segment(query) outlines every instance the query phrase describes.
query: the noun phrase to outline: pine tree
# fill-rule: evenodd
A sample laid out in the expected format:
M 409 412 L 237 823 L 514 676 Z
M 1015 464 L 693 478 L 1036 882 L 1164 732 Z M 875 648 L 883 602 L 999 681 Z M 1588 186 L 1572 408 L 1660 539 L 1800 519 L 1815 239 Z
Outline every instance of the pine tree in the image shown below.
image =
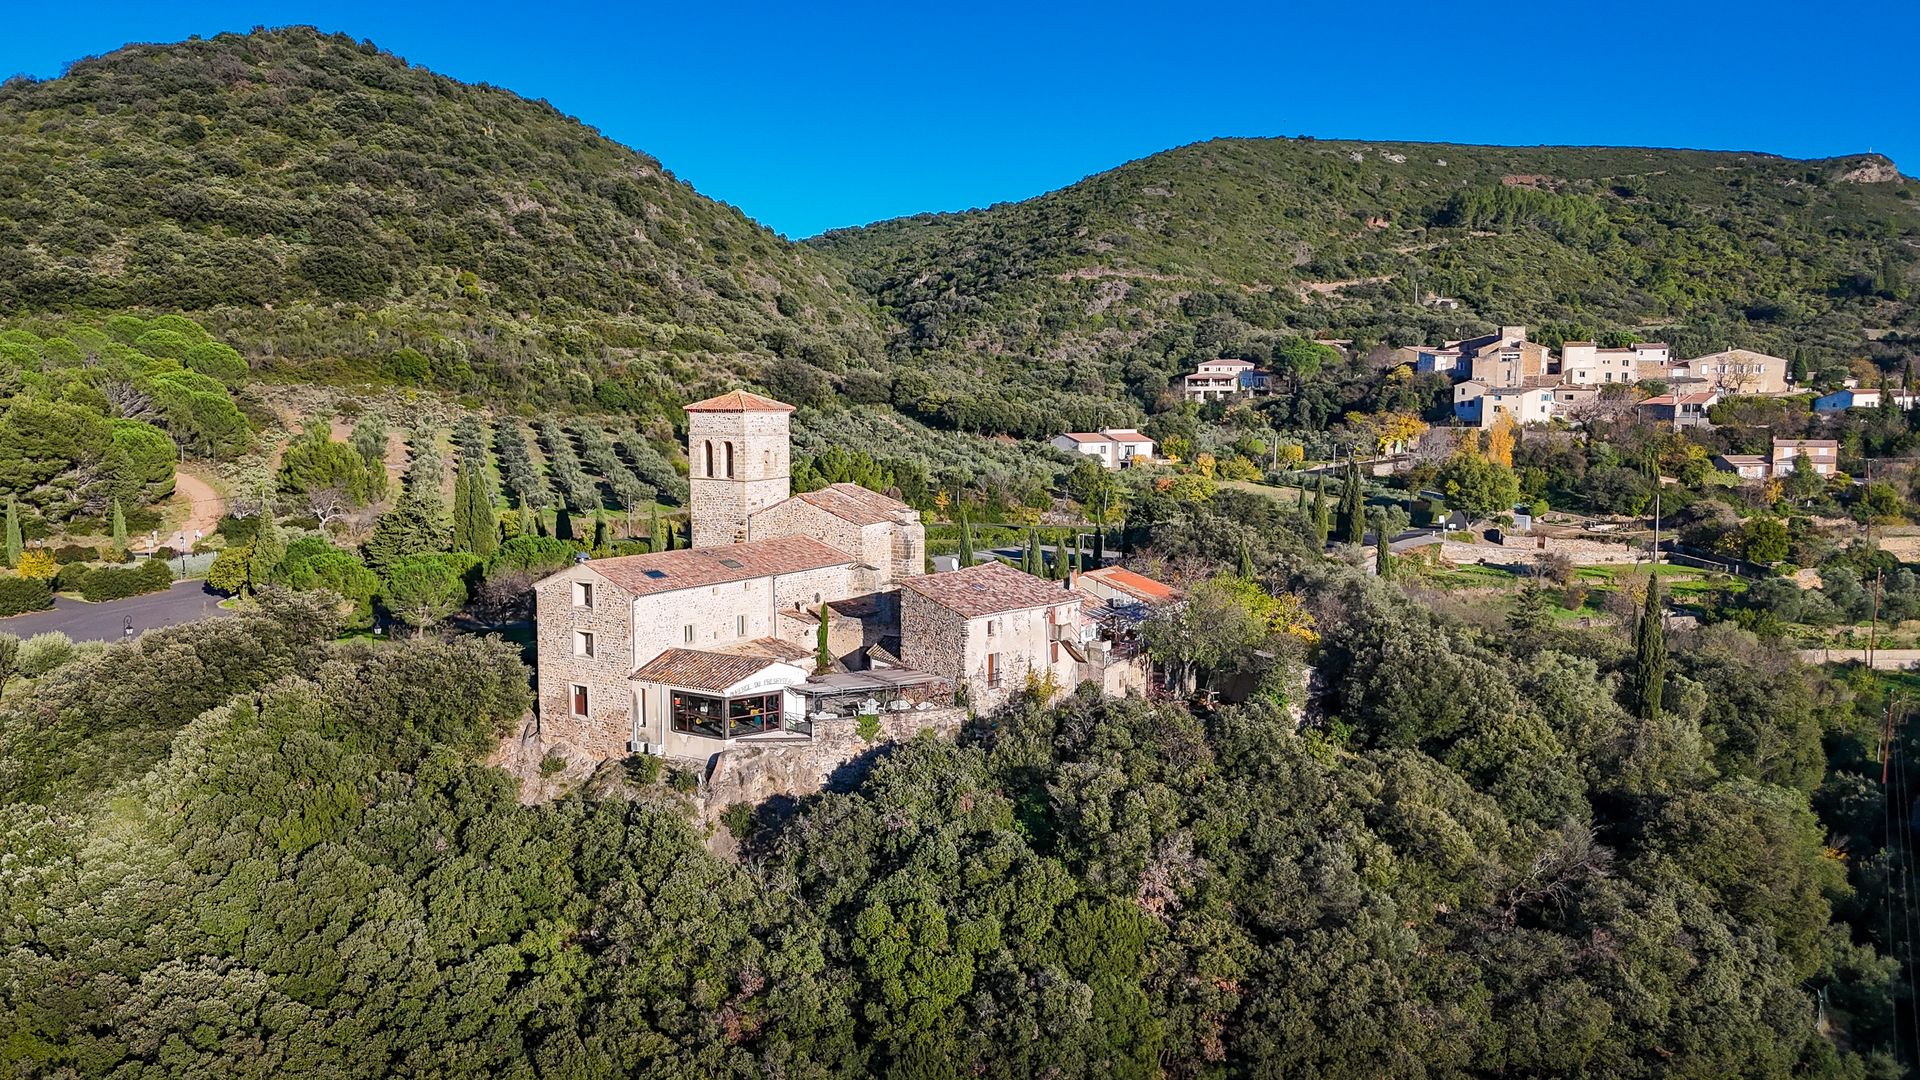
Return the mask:
M 113 551 L 122 558 L 128 550 L 127 527 L 121 503 L 118 499 L 113 499 L 111 506 L 111 542 Z
M 10 496 L 5 517 L 5 539 L 4 555 L 6 567 L 13 568 L 18 565 L 24 545 L 16 498 Z
M 824 674 L 831 671 L 833 662 L 829 641 L 830 634 L 829 621 L 829 608 L 823 601 L 819 611 L 819 622 L 816 638 L 816 674 Z
M 1363 497 L 1359 471 L 1356 464 L 1350 462 L 1347 472 L 1345 489 L 1342 494 L 1340 513 L 1340 529 L 1343 542 L 1358 545 L 1364 542 L 1365 521 Z
M 1651 572 L 1649 580 L 1645 603 L 1636 628 L 1635 657 L 1631 686 L 1637 715 L 1646 720 L 1656 720 L 1661 716 L 1662 696 L 1668 655 L 1661 615 L 1661 608 L 1657 572 Z

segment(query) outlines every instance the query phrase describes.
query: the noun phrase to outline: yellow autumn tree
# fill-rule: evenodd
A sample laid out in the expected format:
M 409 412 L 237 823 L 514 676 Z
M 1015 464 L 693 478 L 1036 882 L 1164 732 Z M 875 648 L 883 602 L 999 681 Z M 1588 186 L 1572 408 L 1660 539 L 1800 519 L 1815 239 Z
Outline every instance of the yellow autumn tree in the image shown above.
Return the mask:
M 1513 453 L 1516 443 L 1516 432 L 1517 426 L 1510 413 L 1503 412 L 1499 415 L 1491 429 L 1487 431 L 1485 455 L 1486 459 L 1492 463 L 1511 468 L 1513 459 Z

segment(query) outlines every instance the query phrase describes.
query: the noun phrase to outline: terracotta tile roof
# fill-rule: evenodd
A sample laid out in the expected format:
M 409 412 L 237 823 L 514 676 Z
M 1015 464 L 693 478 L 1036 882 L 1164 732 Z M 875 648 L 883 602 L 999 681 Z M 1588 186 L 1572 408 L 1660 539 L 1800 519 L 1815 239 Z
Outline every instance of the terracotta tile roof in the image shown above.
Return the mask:
M 901 584 L 937 604 L 966 618 L 974 618 L 998 613 L 1079 601 L 1080 596 L 1066 590 L 1062 583 L 1045 581 L 996 561 L 946 572 L 906 578 Z
M 631 681 L 663 683 L 695 690 L 723 691 L 782 661 L 759 655 L 710 652 L 679 648 L 672 648 L 664 651 L 634 671 Z
M 634 597 L 855 563 L 854 557 L 810 537 L 794 536 L 712 547 L 680 550 L 597 560 L 584 564 Z
M 1225 366 L 1237 368 L 1252 368 L 1257 366 L 1252 362 L 1237 358 L 1221 358 L 1202 362 L 1202 366 Z
M 1816 449 L 1829 448 L 1837 450 L 1838 442 L 1834 440 L 1800 440 L 1775 438 L 1772 444 L 1775 450 L 1786 447 L 1806 449 Z
M 1090 580 L 1102 583 L 1112 589 L 1151 604 L 1164 604 L 1177 599 L 1181 594 L 1170 586 L 1145 576 L 1118 566 L 1110 566 L 1086 572 L 1080 575 L 1081 581 Z
M 1138 443 L 1143 442 L 1152 442 L 1152 439 L 1135 429 L 1109 429 L 1101 433 L 1103 436 L 1116 442 Z
M 1078 443 L 1096 443 L 1113 441 L 1110 436 L 1103 433 L 1067 432 L 1062 435 Z
M 1676 403 L 1676 394 L 1667 394 L 1650 397 L 1640 402 L 1640 406 L 1673 406 L 1677 403 L 1681 405 L 1710 405 L 1716 403 L 1720 397 L 1715 391 L 1701 391 L 1679 395 Z
M 835 516 L 858 525 L 880 524 L 893 521 L 901 511 L 912 511 L 904 502 L 851 483 L 836 483 L 819 490 L 800 494 L 795 497 Z
M 684 411 L 759 411 L 794 412 L 794 406 L 748 391 L 736 390 L 684 406 Z
M 730 655 L 755 656 L 777 661 L 790 662 L 809 660 L 814 657 L 813 651 L 795 643 L 776 637 L 762 637 L 719 648 L 715 651 Z
M 1727 454 L 1718 456 L 1720 460 L 1730 465 L 1762 465 L 1767 463 L 1767 457 L 1760 455 Z

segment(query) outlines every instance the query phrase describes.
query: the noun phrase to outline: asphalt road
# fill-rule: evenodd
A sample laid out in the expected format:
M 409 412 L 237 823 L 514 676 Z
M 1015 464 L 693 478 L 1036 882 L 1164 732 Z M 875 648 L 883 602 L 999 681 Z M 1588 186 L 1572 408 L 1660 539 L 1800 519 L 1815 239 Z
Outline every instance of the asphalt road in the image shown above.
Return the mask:
M 92 604 L 60 596 L 49 610 L 0 619 L 0 633 L 13 634 L 23 639 L 35 634 L 58 630 L 74 641 L 111 641 L 123 639 L 130 619 L 134 636 L 146 630 L 170 626 L 206 618 L 227 616 L 232 613 L 217 606 L 220 595 L 207 589 L 201 580 L 178 581 L 167 591 Z

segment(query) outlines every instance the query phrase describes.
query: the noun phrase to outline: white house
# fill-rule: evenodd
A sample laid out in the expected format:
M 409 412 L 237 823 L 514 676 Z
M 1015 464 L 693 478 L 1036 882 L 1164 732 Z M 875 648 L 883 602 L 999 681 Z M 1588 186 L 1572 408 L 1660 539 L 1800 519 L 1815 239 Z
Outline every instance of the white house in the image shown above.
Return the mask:
M 1060 435 L 1051 440 L 1051 445 L 1065 452 L 1083 454 L 1098 459 L 1105 468 L 1119 468 L 1150 460 L 1154 457 L 1156 446 L 1153 440 L 1136 430 L 1110 428 L 1095 432 L 1071 432 Z
M 1247 389 L 1256 369 L 1256 364 L 1236 358 L 1222 358 L 1203 362 L 1197 366 L 1195 372 L 1184 377 L 1183 392 L 1185 399 L 1191 401 L 1221 400 L 1237 396 Z
M 1490 386 L 1475 379 L 1456 385 L 1454 395 L 1454 413 L 1457 421 L 1483 429 L 1491 428 L 1502 414 L 1510 415 L 1517 424 L 1542 423 L 1550 421 L 1555 414 L 1555 397 L 1552 387 L 1506 387 Z

